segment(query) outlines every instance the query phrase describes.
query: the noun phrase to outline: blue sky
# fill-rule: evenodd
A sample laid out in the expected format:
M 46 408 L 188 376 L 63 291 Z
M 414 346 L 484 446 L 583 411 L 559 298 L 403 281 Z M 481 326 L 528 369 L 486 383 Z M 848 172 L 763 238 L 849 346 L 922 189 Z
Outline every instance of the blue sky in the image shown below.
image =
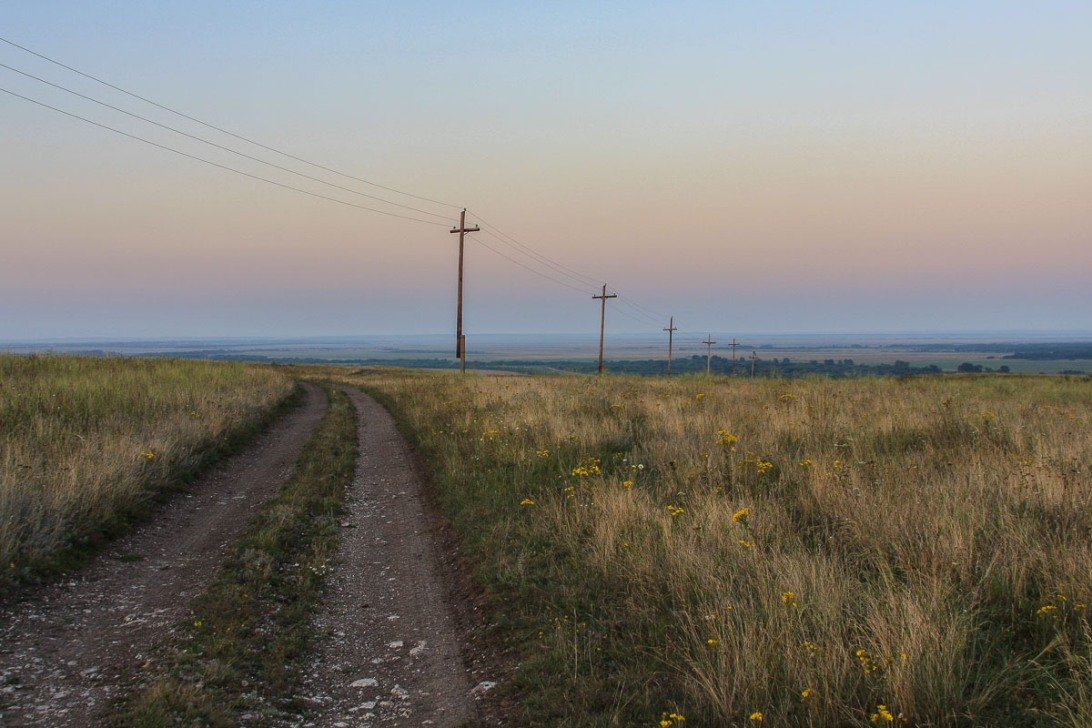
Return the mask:
M 369 180 L 467 207 L 508 234 L 590 279 L 607 281 L 645 310 L 619 306 L 618 330 L 655 330 L 651 320 L 673 315 L 683 329 L 751 332 L 1092 328 L 1092 11 L 1089 3 L 598 3 L 122 3 L 6 2 L 0 6 L 0 35 L 202 119 Z M 0 94 L 0 215 L 0 337 L 421 333 L 447 331 L 453 319 L 454 238 L 443 228 L 410 223 L 299 195 L 171 155 Z M 468 250 L 467 330 L 559 333 L 595 328 L 597 313 L 583 282 L 561 275 L 577 291 L 535 275 L 473 242 Z M 0 68 L 0 86 L 218 162 L 359 202 L 366 202 L 155 129 Z M 174 126 L 186 123 L 0 43 L 1 62 Z M 558 274 L 495 238 L 478 238 L 552 278 Z M 453 209 L 423 204 L 443 216 Z

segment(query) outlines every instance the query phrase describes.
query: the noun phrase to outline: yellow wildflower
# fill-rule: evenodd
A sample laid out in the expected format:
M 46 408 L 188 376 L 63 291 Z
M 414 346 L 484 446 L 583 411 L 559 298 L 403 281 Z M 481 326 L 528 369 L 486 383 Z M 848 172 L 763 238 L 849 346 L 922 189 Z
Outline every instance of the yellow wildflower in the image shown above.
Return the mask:
M 797 596 L 795 592 L 789 591 L 784 591 L 781 595 L 781 602 L 788 606 L 794 607 L 798 606 L 796 602 Z
M 774 465 L 771 461 L 758 460 L 755 464 L 756 470 L 758 474 L 763 475 L 773 469 Z
M 679 506 L 672 504 L 670 504 L 666 507 L 668 512 L 673 518 L 677 517 L 682 514 L 685 513 L 685 509 Z
M 709 646 L 715 646 L 720 642 L 715 638 L 708 638 L 705 643 Z
M 1057 609 L 1056 605 L 1051 604 L 1047 604 L 1039 608 L 1036 613 L 1039 616 L 1051 616 Z
M 750 549 L 754 547 L 754 542 L 750 540 L 743 539 L 738 540 L 738 544 L 742 547 L 746 549 Z
M 700 402 L 701 401 L 705 398 L 705 394 L 700 392 L 695 394 L 695 400 Z
M 151 450 L 145 450 L 140 453 L 142 457 L 149 461 L 155 460 L 157 456 L 155 452 Z
M 872 722 L 878 722 L 882 721 L 887 722 L 893 722 L 895 717 L 887 708 L 884 704 L 878 704 L 876 712 L 869 717 Z
M 749 508 L 744 507 L 736 511 L 732 516 L 732 521 L 736 523 L 740 523 L 746 521 L 750 514 Z
M 719 443 L 723 446 L 731 446 L 738 442 L 739 438 L 734 434 L 730 433 L 725 430 L 721 429 L 717 432 L 719 439 Z
M 757 722 L 762 722 L 764 719 L 763 713 L 760 711 L 754 711 L 749 715 L 749 720 Z
M 854 652 L 860 663 L 863 672 L 868 673 L 873 672 L 878 668 L 872 660 L 868 652 L 861 647 Z
M 625 488 L 630 488 L 634 485 L 634 481 L 630 480 L 624 480 L 621 485 Z
M 805 458 L 804 460 L 800 461 L 799 466 L 805 468 L 809 468 L 813 466 L 813 461 L 809 458 Z
M 534 500 L 530 498 L 524 498 L 520 503 L 521 506 L 532 506 L 536 504 Z
M 809 687 L 800 692 L 800 697 L 802 701 L 806 701 L 813 697 L 815 691 Z
M 601 472 L 599 459 L 595 458 L 585 459 L 582 464 L 572 469 L 571 474 L 578 477 L 588 477 L 592 475 L 597 475 Z
M 546 449 L 537 450 L 537 456 L 541 458 L 548 458 L 551 454 L 550 450 Z
M 810 641 L 804 640 L 801 645 L 804 649 L 814 654 L 819 652 L 820 650 L 819 646 L 815 643 Z

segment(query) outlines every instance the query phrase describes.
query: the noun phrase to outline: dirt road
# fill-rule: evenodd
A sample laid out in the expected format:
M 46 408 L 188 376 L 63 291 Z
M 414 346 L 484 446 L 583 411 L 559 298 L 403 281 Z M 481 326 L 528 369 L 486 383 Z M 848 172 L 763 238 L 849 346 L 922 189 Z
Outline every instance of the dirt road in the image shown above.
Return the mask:
M 211 579 L 228 546 L 237 537 L 260 504 L 282 487 L 293 472 L 299 454 L 327 409 L 322 389 L 306 383 L 303 405 L 284 416 L 245 451 L 224 461 L 175 497 L 150 522 L 119 541 L 75 577 L 35 592 L 22 602 L 0 610 L 0 726 L 82 726 L 98 724 L 97 718 L 117 693 L 119 682 L 138 668 L 150 647 L 169 638 L 174 627 L 185 617 L 188 602 Z
M 422 489 L 407 448 L 390 415 L 376 401 L 356 390 L 347 389 L 359 416 L 359 456 L 356 477 L 346 503 L 347 510 L 338 557 L 316 625 L 322 635 L 306 672 L 299 698 L 312 709 L 301 717 L 307 726 L 361 726 L 388 725 L 445 727 L 476 723 L 475 697 L 491 687 L 491 683 L 470 678 L 461 656 L 460 638 L 445 584 L 451 569 L 438 554 L 438 540 L 425 510 Z

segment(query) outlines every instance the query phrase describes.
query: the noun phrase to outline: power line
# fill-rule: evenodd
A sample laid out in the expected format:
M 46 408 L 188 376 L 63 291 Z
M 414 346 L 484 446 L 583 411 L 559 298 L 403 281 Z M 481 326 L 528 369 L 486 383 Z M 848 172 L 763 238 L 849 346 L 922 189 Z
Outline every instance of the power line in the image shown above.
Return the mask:
M 624 316 L 637 323 L 649 327 L 658 326 L 660 322 L 652 322 L 646 319 L 639 318 L 623 309 L 616 309 L 616 312 L 620 315 Z
M 209 160 L 144 138 L 86 118 L 1 87 L 0 91 L 42 107 L 112 132 L 179 155 L 200 162 L 247 177 L 265 182 L 272 185 L 347 206 L 389 216 L 437 226 L 446 227 L 445 224 L 361 205 L 289 185 Z
M 472 241 L 491 251 L 497 255 L 525 269 L 538 276 L 575 291 L 586 294 L 587 290 L 579 288 L 559 279 L 553 277 L 518 260 L 513 258 L 479 239 L 476 238 Z
M 100 78 L 63 63 L 5 38 L 0 37 L 0 41 L 53 64 L 134 98 L 193 122 L 253 145 L 316 168 L 384 190 L 416 199 L 460 210 L 462 206 L 410 193 L 391 187 L 382 185 L 297 156 L 212 124 L 190 115 L 159 103 Z
M 572 290 L 582 293 L 586 293 L 586 289 L 581 288 L 566 281 L 544 272 L 505 253 L 479 239 L 473 239 L 475 243 L 481 245 L 494 253 L 540 277 Z M 635 313 L 620 310 L 617 312 L 636 322 L 647 325 L 659 326 L 660 322 L 644 312 L 625 299 L 619 297 L 618 301 L 630 305 Z M 479 215 L 474 215 L 478 220 L 484 224 Z M 483 232 L 490 234 L 488 229 L 483 228 Z M 494 239 L 498 239 L 498 235 L 491 235 Z
M 627 296 L 617 289 L 612 289 L 614 293 L 618 294 L 621 298 L 618 300 L 626 299 L 632 307 L 645 313 L 657 321 L 657 322 L 662 321 L 663 316 L 660 313 L 653 310 L 634 301 L 631 297 Z
M 547 256 L 538 252 L 533 248 L 489 223 L 477 212 L 473 212 L 474 217 L 478 220 L 488 235 L 549 267 L 561 275 L 581 284 L 592 284 L 599 279 L 586 275 Z M 635 302 L 631 299 L 612 287 L 611 292 L 619 296 L 619 301 L 625 303 L 647 317 L 650 323 L 659 326 L 663 316 L 656 312 Z
M 619 296 L 618 301 L 630 307 L 636 316 L 639 316 L 651 323 L 658 326 L 662 323 L 662 319 L 645 312 L 642 308 L 637 306 L 631 301 L 616 290 L 612 289 L 612 292 Z
M 487 228 L 486 232 L 496 238 L 507 240 L 512 245 L 525 251 L 528 256 L 534 257 L 563 275 L 583 284 L 592 285 L 598 285 L 601 279 L 583 274 L 538 252 L 532 247 L 520 241 L 514 237 L 502 231 L 497 227 L 489 223 L 476 212 L 471 211 L 483 227 Z
M 541 256 L 536 256 L 533 251 L 529 252 L 523 248 L 515 246 L 499 235 L 495 233 L 489 228 L 485 227 L 480 218 L 477 218 L 479 223 L 483 224 L 482 231 L 498 243 L 515 252 L 532 260 L 534 264 L 544 266 L 552 271 L 552 272 L 565 278 L 572 282 L 582 286 L 587 286 L 591 285 L 587 280 L 570 275 L 559 269 L 555 266 L 541 260 Z
M 118 112 L 216 148 L 288 173 L 341 190 L 400 208 L 445 220 L 450 219 L 443 215 L 415 207 L 391 201 L 384 198 L 368 194 L 309 175 L 259 158 L 159 122 L 102 101 L 0 62 L 0 68 L 4 68 L 65 92 Z

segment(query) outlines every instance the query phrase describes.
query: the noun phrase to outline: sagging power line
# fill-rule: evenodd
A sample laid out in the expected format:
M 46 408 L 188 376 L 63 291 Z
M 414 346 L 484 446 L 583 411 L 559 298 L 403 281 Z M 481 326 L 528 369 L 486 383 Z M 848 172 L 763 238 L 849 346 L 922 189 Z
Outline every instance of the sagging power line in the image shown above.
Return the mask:
M 231 172 L 289 190 L 355 208 L 389 216 L 421 223 L 447 227 L 443 223 L 427 220 L 357 204 L 272 180 L 177 149 L 84 117 L 10 90 L 6 88 L 0 87 L 1 92 L 78 120 L 163 150 Z
M 395 194 L 450 208 L 458 208 L 455 204 L 381 184 L 299 156 L 214 124 L 151 99 L 97 76 L 64 63 L 1 36 L 1 42 L 137 100 L 235 139 L 325 172 Z M 12 66 L 0 63 L 0 67 L 126 116 L 214 148 L 330 188 L 369 199 L 428 217 L 444 219 L 446 215 L 367 193 L 308 174 L 130 111 Z M 596 278 L 557 261 L 483 219 L 480 214 L 472 213 L 481 222 L 473 231 L 480 230 L 513 254 L 508 254 L 476 238 L 476 242 L 497 255 L 544 279 L 582 293 Z M 443 223 L 355 203 L 288 184 L 208 159 L 80 115 L 5 88 L 0 88 L 4 93 L 69 117 L 166 151 L 230 172 L 282 188 L 342 205 L 406 220 L 439 226 Z M 618 299 L 629 311 L 620 309 L 619 313 L 643 325 L 657 325 L 662 319 L 658 313 L 604 284 L 601 296 Z M 457 346 L 461 367 L 465 367 L 464 337 L 459 326 Z M 601 314 L 600 371 L 602 366 L 604 299 Z M 459 229 L 466 228 L 464 207 Z
M 63 63 L 1 36 L 1 42 L 44 60 L 71 72 L 175 115 L 252 145 L 322 170 L 390 192 L 448 207 L 458 209 L 459 205 L 430 198 L 380 184 L 303 158 L 202 120 L 196 117 L 155 101 L 91 74 Z

